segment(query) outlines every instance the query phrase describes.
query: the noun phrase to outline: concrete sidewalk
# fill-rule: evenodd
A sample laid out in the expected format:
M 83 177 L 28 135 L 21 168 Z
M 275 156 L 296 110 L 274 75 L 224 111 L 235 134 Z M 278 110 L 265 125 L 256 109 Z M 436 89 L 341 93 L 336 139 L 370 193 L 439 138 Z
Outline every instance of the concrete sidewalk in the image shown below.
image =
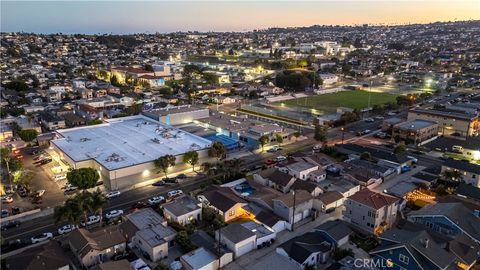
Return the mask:
M 311 222 L 306 223 L 302 225 L 295 225 L 297 226 L 293 232 L 286 230 L 279 233 L 274 243 L 269 247 L 264 248 L 259 250 L 257 249 L 246 254 L 235 260 L 231 263 L 224 267 L 227 270 L 248 269 L 254 264 L 255 264 L 264 257 L 272 253 L 276 252 L 276 248 L 283 243 L 293 238 L 301 235 L 310 231 L 316 227 L 330 220 L 340 219 L 342 215 L 342 208 L 337 208 L 334 212 L 327 214 L 322 215 L 315 220 Z

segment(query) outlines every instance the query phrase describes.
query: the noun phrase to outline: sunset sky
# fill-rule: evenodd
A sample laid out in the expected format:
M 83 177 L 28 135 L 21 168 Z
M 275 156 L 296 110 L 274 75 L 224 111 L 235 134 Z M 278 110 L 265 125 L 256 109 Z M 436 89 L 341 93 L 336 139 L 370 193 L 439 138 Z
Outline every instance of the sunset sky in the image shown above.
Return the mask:
M 101 33 L 168 32 L 194 30 L 203 31 L 245 31 L 270 27 L 305 26 L 317 24 L 371 24 L 384 23 L 388 24 L 423 23 L 438 21 L 480 19 L 480 0 L 422 1 L 407 0 L 393 1 L 384 0 L 368 1 L 357 0 L 349 1 L 309 1 L 305 2 L 293 1 L 221 1 L 217 2 L 209 1 L 99 1 L 5 1 L 1 0 L 1 31 L 19 31 L 43 33 Z

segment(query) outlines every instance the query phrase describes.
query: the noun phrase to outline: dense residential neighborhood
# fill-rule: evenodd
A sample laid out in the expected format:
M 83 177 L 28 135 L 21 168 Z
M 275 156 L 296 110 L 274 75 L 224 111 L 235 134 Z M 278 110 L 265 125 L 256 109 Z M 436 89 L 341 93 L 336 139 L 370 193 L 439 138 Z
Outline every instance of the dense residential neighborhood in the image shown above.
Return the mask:
M 479 269 L 480 249 L 480 20 L 422 24 L 288 27 L 239 32 L 185 32 L 124 34 L 40 34 L 21 32 L 1 32 L 1 97 L 0 104 L 2 269 L 171 269 L 176 270 L 271 269 Z

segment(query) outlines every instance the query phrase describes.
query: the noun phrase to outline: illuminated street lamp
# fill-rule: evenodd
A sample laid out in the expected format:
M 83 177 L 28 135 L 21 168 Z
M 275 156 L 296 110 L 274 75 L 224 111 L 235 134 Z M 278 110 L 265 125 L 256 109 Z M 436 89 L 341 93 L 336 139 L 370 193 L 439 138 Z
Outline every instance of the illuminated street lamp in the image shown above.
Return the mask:
M 343 127 L 341 127 L 342 135 L 342 140 L 341 144 L 344 144 L 344 138 L 345 128 Z

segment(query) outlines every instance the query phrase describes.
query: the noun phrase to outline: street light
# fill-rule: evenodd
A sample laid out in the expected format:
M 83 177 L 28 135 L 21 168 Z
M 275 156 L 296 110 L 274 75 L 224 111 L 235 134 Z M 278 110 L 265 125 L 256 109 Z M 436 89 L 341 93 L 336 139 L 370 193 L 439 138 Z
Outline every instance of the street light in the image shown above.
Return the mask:
M 293 210 L 292 225 L 292 232 L 294 231 L 295 215 L 295 209 L 296 205 L 295 202 L 296 204 L 295 190 L 293 190 Z
M 344 135 L 345 131 L 344 133 L 345 129 L 344 127 L 341 127 L 342 135 L 342 140 L 341 144 L 344 144 Z

